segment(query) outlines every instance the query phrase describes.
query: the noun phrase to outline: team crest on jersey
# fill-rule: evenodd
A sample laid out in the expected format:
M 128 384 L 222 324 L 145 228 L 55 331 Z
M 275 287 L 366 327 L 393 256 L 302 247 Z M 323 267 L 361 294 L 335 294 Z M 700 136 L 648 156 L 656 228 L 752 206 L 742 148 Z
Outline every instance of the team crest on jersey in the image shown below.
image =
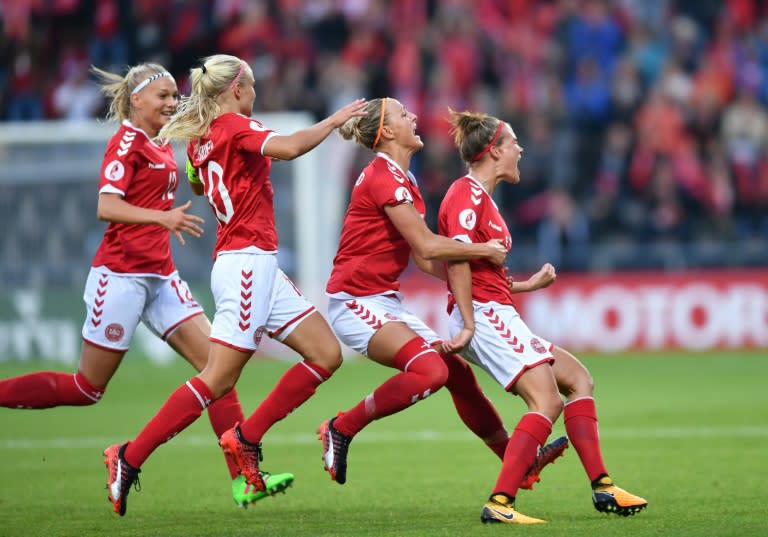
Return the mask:
M 465 229 L 470 230 L 474 229 L 476 222 L 477 217 L 475 211 L 472 209 L 465 209 L 460 212 L 459 217 L 459 225 Z
M 113 160 L 106 166 L 104 171 L 104 175 L 107 180 L 115 182 L 121 180 L 124 176 L 125 171 L 124 166 L 119 160 Z
M 255 330 L 253 338 L 254 338 L 254 342 L 258 347 L 260 344 L 265 330 L 265 326 L 260 326 Z
M 109 342 L 118 342 L 123 339 L 124 333 L 124 329 L 122 325 L 118 323 L 113 323 L 108 325 L 105 329 L 105 336 Z
M 413 204 L 413 199 L 409 190 L 405 187 L 398 187 L 394 194 L 396 201 L 406 201 Z
M 540 354 L 544 354 L 548 351 L 538 338 L 532 338 L 530 342 L 531 346 L 534 350 L 536 352 Z

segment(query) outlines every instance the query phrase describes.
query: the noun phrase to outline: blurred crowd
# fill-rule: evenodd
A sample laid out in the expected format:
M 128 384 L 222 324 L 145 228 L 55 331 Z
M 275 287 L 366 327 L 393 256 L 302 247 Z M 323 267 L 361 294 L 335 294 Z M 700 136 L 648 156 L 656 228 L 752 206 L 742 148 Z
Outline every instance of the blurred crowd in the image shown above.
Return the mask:
M 91 64 L 120 73 L 127 64 L 151 60 L 166 65 L 186 92 L 186 72 L 207 54 L 226 51 L 248 60 L 256 77 L 256 111 L 311 110 L 318 118 L 355 97 L 395 96 L 419 116 L 418 129 L 426 146 L 413 163 L 429 208 L 428 222 L 435 229 L 435 214 L 448 184 L 462 172 L 445 120 L 448 108 L 484 111 L 510 121 L 524 148 L 521 185 L 499 189 L 498 202 L 511 226 L 514 240 L 530 247 L 536 257 L 568 269 L 594 269 L 594 245 L 633 246 L 628 266 L 728 265 L 729 249 L 706 245 L 758 244 L 761 249 L 768 236 L 768 2 L 753 0 L 0 0 L 3 33 L 0 43 L 0 119 L 90 118 L 104 114 L 104 104 L 87 70 Z M 677 262 L 667 262 L 652 253 L 677 248 Z M 361 152 L 350 172 L 350 183 L 369 155 Z M 756 256 L 752 263 L 765 264 L 766 257 Z

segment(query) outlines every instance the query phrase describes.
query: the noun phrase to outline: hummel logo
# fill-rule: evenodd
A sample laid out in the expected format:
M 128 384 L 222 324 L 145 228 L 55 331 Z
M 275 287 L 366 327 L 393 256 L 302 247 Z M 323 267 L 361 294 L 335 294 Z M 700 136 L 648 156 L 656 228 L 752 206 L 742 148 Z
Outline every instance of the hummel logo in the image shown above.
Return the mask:
M 493 229 L 497 231 L 501 232 L 502 230 L 501 226 L 496 225 L 494 222 L 489 220 L 488 225 Z
M 155 163 L 150 162 L 149 161 L 148 166 L 150 169 L 164 169 L 166 168 L 166 164 L 164 163 Z

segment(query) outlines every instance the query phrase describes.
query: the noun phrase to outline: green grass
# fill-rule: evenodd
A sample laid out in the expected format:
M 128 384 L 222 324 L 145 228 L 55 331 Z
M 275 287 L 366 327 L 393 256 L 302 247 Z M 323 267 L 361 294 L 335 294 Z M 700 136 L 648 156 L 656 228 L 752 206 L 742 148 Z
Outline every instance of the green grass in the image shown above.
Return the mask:
M 458 421 L 447 393 L 441 392 L 402 413 L 372 424 L 355 439 L 350 450 L 348 481 L 343 487 L 332 482 L 322 468 L 321 448 L 313 433 L 320 421 L 357 402 L 391 372 L 364 360 L 349 361 L 309 402 L 274 427 L 264 439 L 265 470 L 295 472 L 296 482 L 286 495 L 266 499 L 244 511 L 232 503 L 224 461 L 205 417 L 156 452 L 143 467 L 141 493 L 131 492 L 127 517 L 113 515 L 104 490 L 106 475 L 100 452 L 107 444 L 132 438 L 176 386 L 191 375 L 181 360 L 170 368 L 158 368 L 132 358 L 122 366 L 99 406 L 31 411 L 0 409 L 0 536 L 240 536 L 477 536 L 522 533 L 533 535 L 728 536 L 768 535 L 764 482 L 768 474 L 768 356 L 764 353 L 661 354 L 588 357 L 584 360 L 595 378 L 605 463 L 619 485 L 650 500 L 649 508 L 636 517 L 623 518 L 600 514 L 592 508 L 588 482 L 573 448 L 547 470 L 533 492 L 520 491 L 517 504 L 521 512 L 546 519 L 547 526 L 523 528 L 480 525 L 479 511 L 495 482 L 500 462 Z M 286 368 L 285 363 L 253 359 L 237 385 L 247 416 Z M 511 428 L 524 408 L 519 399 L 504 393 L 479 370 L 478 375 Z M 0 378 L 33 370 L 37 366 L 2 363 Z M 562 422 L 556 423 L 553 435 L 563 434 Z

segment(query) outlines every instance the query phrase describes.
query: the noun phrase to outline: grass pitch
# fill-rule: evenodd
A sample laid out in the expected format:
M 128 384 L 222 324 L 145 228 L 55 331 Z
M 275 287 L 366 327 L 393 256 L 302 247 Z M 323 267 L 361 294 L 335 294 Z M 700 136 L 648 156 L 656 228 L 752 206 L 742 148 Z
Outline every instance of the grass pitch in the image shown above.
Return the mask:
M 160 447 L 141 470 L 142 492 L 131 491 L 127 516 L 113 515 L 104 487 L 106 475 L 100 451 L 110 443 L 132 438 L 172 391 L 192 373 L 182 361 L 161 369 L 134 357 L 126 360 L 98 406 L 31 411 L 0 409 L 0 536 L 253 536 L 475 536 L 513 534 L 580 536 L 609 535 L 654 536 L 767 536 L 765 480 L 768 474 L 768 352 L 607 355 L 584 358 L 594 377 L 605 461 L 617 484 L 648 499 L 650 507 L 635 517 L 624 518 L 598 513 L 591 505 L 589 484 L 572 446 L 555 465 L 547 468 L 533 491 L 520 491 L 516 505 L 522 512 L 549 521 L 541 527 L 483 526 L 479 521 L 480 508 L 494 485 L 500 463 L 482 443 L 466 431 L 456 415 L 447 392 L 442 391 L 402 413 L 371 424 L 351 444 L 347 485 L 339 486 L 322 470 L 321 447 L 314 432 L 321 421 L 356 403 L 392 372 L 363 360 L 348 361 L 314 398 L 274 427 L 264 439 L 264 470 L 295 472 L 297 481 L 287 494 L 262 500 L 245 511 L 234 506 L 224 462 L 205 416 L 171 442 Z M 237 387 L 247 416 L 286 368 L 287 364 L 258 358 L 248 365 Z M 476 372 L 511 429 L 525 407 L 519 399 L 504 393 L 480 370 Z M 41 366 L 2 363 L 0 378 L 37 369 Z M 565 434 L 560 420 L 552 435 Z

